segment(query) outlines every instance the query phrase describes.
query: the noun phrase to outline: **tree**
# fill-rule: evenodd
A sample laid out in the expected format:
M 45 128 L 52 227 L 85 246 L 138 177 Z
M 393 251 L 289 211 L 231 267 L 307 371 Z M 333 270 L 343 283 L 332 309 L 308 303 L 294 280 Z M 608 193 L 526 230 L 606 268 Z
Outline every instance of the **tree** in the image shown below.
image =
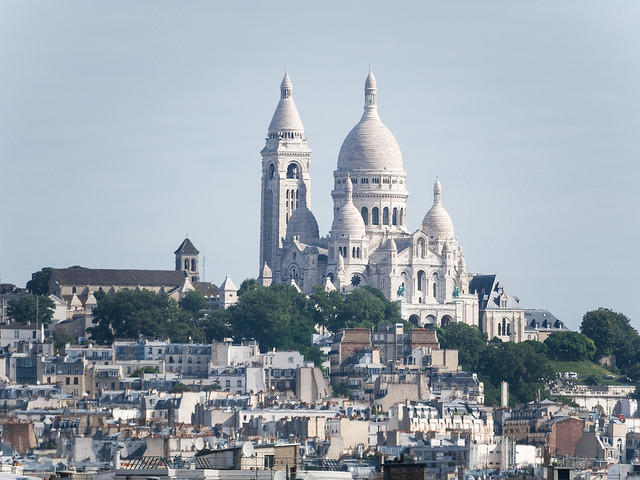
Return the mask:
M 631 364 L 639 362 L 638 353 L 640 349 L 640 337 L 635 329 L 631 326 L 629 318 L 624 315 L 605 308 L 599 309 L 585 313 L 580 328 L 581 332 L 595 343 L 597 359 L 609 355 L 615 355 L 616 365 L 626 373 Z
M 249 278 L 244 280 L 239 288 L 237 293 L 238 297 L 242 296 L 246 291 L 252 290 L 256 290 L 259 286 L 257 280 L 253 278 Z
M 578 332 L 567 331 L 565 332 L 553 332 L 544 342 L 548 349 L 547 355 L 554 358 L 556 360 L 560 359 L 567 360 L 591 360 L 596 352 L 596 347 L 593 341 L 585 335 Z
M 441 348 L 458 350 L 458 358 L 460 366 L 466 371 L 477 372 L 480 358 L 487 347 L 487 338 L 486 333 L 482 332 L 477 328 L 461 322 L 451 322 L 442 329 L 438 329 L 438 337 Z
M 191 313 L 193 318 L 199 318 L 204 315 L 204 311 L 207 307 L 207 301 L 203 294 L 195 290 L 187 292 L 179 302 L 179 305 L 181 309 L 190 313 Z
M 508 382 L 511 395 L 518 402 L 523 403 L 533 400 L 538 392 L 548 397 L 545 386 L 554 376 L 554 371 L 545 355 L 539 351 L 536 345 L 526 342 L 519 343 L 509 342 L 493 343 L 482 353 L 479 363 L 478 373 L 486 388 L 489 382 L 494 389 L 499 388 L 502 381 Z
M 199 321 L 199 325 L 204 335 L 207 342 L 218 341 L 223 341 L 224 339 L 233 335 L 233 331 L 229 323 L 230 319 L 229 310 L 214 310 L 208 311 L 204 317 Z
M 336 331 L 341 328 L 341 324 L 338 319 L 338 315 L 343 302 L 342 294 L 336 290 L 328 291 L 320 286 L 316 286 L 310 297 L 310 301 L 314 308 L 314 322 L 319 325 L 326 328 L 331 331 Z
M 18 300 L 9 300 L 7 307 L 7 315 L 15 321 L 24 324 L 30 323 L 35 325 L 37 322 L 48 326 L 52 321 L 55 304 L 49 297 L 45 296 L 33 295 L 35 296 L 27 296 L 23 297 Z
M 399 308 L 396 303 L 389 302 L 381 291 L 372 287 L 366 286 L 356 289 L 347 295 L 338 311 L 336 321 L 333 329 L 361 327 L 370 328 L 375 326 L 380 323 L 401 323 L 406 324 L 400 316 Z
M 45 296 L 50 295 L 49 286 L 49 281 L 54 268 L 50 267 L 44 267 L 39 271 L 32 274 L 31 280 L 27 282 L 26 287 L 30 292 L 36 295 Z
M 230 316 L 229 320 L 234 332 L 234 336 L 238 341 L 244 338 L 254 338 L 265 349 L 277 348 L 298 349 L 302 346 L 309 346 L 314 332 L 313 310 L 310 301 L 293 286 L 284 284 L 275 284 L 268 287 L 258 287 L 251 290 L 247 290 L 238 298 L 238 302 L 228 309 Z
M 136 290 L 124 289 L 112 294 L 101 296 L 93 313 L 93 320 L 94 326 L 88 329 L 92 339 L 99 343 L 112 343 L 115 338 L 137 339 L 142 336 L 149 338 L 169 338 L 175 342 L 202 341 L 204 337 L 189 313 L 180 309 L 177 302 L 167 296 L 159 295 L 147 290 Z
M 131 375 L 132 377 L 141 378 L 145 375 L 144 374 L 150 373 L 151 374 L 158 373 L 158 371 L 157 367 L 150 366 L 147 366 L 136 369 Z

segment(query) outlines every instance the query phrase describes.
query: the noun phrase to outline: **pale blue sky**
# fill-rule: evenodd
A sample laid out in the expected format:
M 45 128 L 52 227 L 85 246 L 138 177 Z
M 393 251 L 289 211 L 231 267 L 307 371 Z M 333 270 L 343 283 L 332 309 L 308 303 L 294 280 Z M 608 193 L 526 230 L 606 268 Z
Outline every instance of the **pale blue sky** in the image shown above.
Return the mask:
M 640 2 L 561 2 L 93 2 L 3 1 L 0 5 L 0 194 L 2 205 L 0 236 L 0 280 L 22 285 L 42 266 L 67 267 L 173 269 L 173 252 L 187 233 L 206 259 L 205 280 L 220 284 L 227 273 L 238 283 L 257 274 L 261 148 L 279 96 L 279 86 L 285 68 L 289 68 L 296 102 L 312 152 L 312 207 L 324 235 L 331 227 L 331 181 L 340 145 L 362 114 L 364 80 L 371 62 L 377 79 L 379 113 L 400 144 L 408 177 L 408 226 L 415 231 L 431 204 L 433 183 L 437 174 L 443 185 L 443 202 L 452 217 L 470 272 L 497 273 L 525 307 L 547 308 L 575 329 L 585 311 L 602 305 L 627 314 L 640 328 L 639 283 L 640 77 Z

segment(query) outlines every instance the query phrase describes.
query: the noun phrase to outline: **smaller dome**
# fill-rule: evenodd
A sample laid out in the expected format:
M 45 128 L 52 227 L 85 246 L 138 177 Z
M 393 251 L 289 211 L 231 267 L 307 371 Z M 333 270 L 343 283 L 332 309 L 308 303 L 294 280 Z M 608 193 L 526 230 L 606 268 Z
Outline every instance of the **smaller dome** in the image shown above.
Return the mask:
M 341 207 L 337 207 L 334 216 L 331 232 L 332 237 L 337 238 L 346 236 L 350 236 L 356 238 L 360 238 L 364 237 L 366 233 L 364 221 L 357 207 L 353 204 L 352 197 L 353 188 L 350 177 L 348 174 L 347 183 L 347 197 L 344 203 Z
M 424 231 L 431 236 L 446 239 L 454 238 L 454 229 L 452 220 L 448 213 L 441 204 L 441 186 L 439 180 L 437 179 L 434 185 L 434 203 L 423 219 L 422 226 Z
M 295 235 L 303 242 L 319 238 L 319 230 L 317 222 L 312 212 L 305 206 L 301 205 L 292 214 L 287 225 L 286 238 L 288 241 L 292 240 Z

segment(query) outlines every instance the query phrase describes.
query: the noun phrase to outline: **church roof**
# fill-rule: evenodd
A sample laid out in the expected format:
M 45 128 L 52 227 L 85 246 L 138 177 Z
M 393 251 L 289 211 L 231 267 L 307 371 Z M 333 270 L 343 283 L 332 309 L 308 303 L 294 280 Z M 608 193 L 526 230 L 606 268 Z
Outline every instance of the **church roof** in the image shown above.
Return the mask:
M 300 240 L 304 242 L 308 240 L 317 239 L 319 238 L 319 230 L 317 222 L 312 212 L 305 205 L 300 205 L 292 214 L 287 225 L 286 236 L 287 240 L 291 240 L 295 236 L 299 237 Z
M 498 277 L 494 273 L 489 275 L 474 275 L 469 285 L 469 293 L 477 295 L 480 309 L 521 309 L 518 298 L 510 294 L 504 287 Z M 505 306 L 501 306 L 500 300 L 501 296 L 505 297 L 507 301 Z
M 238 288 L 234 283 L 229 275 L 226 275 L 226 277 L 219 289 L 221 291 L 238 291 Z
M 54 269 L 52 273 L 52 278 L 58 285 L 114 285 L 134 287 L 139 285 L 142 286 L 182 286 L 185 282 L 185 272 L 172 270 L 167 271 L 161 270 L 127 270 L 105 269 L 86 269 L 70 268 L 68 269 Z
M 199 252 L 188 238 L 185 238 L 184 240 L 178 248 L 174 253 L 175 254 L 182 254 L 195 255 L 199 254 Z
M 284 132 L 297 131 L 303 132 L 304 128 L 300 117 L 293 99 L 293 88 L 289 76 L 288 71 L 285 71 L 285 75 L 281 84 L 281 97 L 268 129 L 269 134 L 276 134 Z
M 531 329 L 549 329 L 568 330 L 564 323 L 547 310 L 543 309 L 525 309 L 524 313 L 526 321 L 526 328 Z
M 358 124 L 352 129 L 343 142 L 339 153 L 337 171 L 368 171 L 389 173 L 394 172 L 403 172 L 403 162 L 400 148 L 394 136 L 388 128 L 383 124 L 378 115 L 377 108 L 377 86 L 372 72 L 370 72 L 365 83 L 365 104 L 363 116 Z

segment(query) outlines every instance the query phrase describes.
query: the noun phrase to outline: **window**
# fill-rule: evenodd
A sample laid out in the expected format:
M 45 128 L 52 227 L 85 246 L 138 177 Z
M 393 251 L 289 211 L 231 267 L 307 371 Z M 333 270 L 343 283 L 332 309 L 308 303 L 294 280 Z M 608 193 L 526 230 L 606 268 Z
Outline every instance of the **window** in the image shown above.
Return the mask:
M 378 207 L 373 207 L 371 213 L 372 213 L 372 217 L 371 221 L 372 225 L 379 225 L 379 211 Z
M 299 177 L 298 167 L 296 163 L 292 163 L 288 166 L 287 171 L 287 176 L 286 174 L 287 179 L 298 179 Z
M 368 225 L 368 211 L 367 207 L 362 207 L 361 212 L 362 217 L 365 225 Z
M 230 380 L 226 380 L 225 382 L 225 386 L 228 387 L 230 387 Z
M 78 385 L 78 378 L 76 377 L 74 377 L 74 385 Z
M 397 225 L 398 223 L 397 219 L 398 220 L 397 216 L 398 212 L 397 208 L 393 208 L 392 219 L 392 225 Z
M 242 380 L 238 379 L 240 380 L 237 380 L 237 387 L 242 387 Z
M 380 178 L 376 177 L 371 179 L 373 184 L 380 184 Z
M 383 210 L 383 225 L 389 225 L 389 210 L 386 206 Z
M 268 168 L 268 178 L 273 178 L 275 174 L 275 169 L 273 164 L 270 164 Z
M 294 358 L 292 357 L 288 357 L 288 362 L 289 364 L 293 364 L 294 362 Z

